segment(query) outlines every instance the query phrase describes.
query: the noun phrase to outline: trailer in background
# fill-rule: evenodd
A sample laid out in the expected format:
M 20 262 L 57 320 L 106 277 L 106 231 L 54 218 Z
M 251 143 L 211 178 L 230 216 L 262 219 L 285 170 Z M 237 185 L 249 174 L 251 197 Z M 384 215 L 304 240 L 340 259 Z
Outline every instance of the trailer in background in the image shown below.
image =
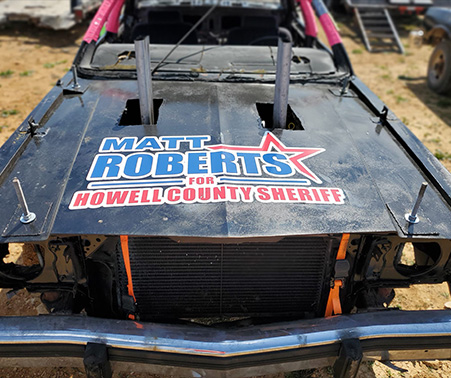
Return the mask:
M 74 26 L 76 23 L 81 21 L 100 6 L 102 0 L 66 0 L 62 1 L 48 0 L 43 0 L 39 1 L 33 0 L 24 0 L 20 1 L 14 0 L 5 0 L 0 3 L 0 24 L 11 22 L 29 22 L 40 27 L 50 28 L 56 30 L 67 30 Z
M 451 7 L 451 0 L 344 0 L 347 8 L 352 9 L 356 17 L 365 46 L 369 52 L 381 50 L 396 50 L 402 54 L 405 52 L 401 42 L 395 25 L 390 14 L 390 10 L 397 10 L 402 14 L 421 14 L 430 7 L 434 6 L 445 7 Z

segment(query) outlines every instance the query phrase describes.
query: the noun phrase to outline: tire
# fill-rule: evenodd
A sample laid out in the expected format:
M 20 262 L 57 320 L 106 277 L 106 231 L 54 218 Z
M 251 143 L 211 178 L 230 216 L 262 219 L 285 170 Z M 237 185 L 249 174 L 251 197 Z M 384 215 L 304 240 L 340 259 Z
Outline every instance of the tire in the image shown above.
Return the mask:
M 430 89 L 439 94 L 446 94 L 451 93 L 451 40 L 444 39 L 434 49 L 430 57 L 428 66 L 427 79 L 428 85 Z

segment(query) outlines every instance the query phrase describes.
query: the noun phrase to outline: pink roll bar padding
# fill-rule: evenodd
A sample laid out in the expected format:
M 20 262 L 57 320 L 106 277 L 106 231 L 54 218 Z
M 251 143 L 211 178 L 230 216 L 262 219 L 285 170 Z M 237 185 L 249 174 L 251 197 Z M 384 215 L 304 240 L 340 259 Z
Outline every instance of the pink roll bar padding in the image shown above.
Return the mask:
M 101 31 L 113 8 L 118 0 L 104 0 L 90 24 L 90 25 L 83 39 L 88 44 L 92 42 L 97 40 Z
M 311 4 L 311 0 L 298 0 L 301 9 L 305 24 L 305 32 L 307 36 L 315 37 L 316 38 L 317 37 L 318 29 L 316 23 L 313 9 Z
M 106 28 L 107 32 L 117 34 L 119 27 L 119 23 L 120 13 L 125 0 L 118 0 L 111 12 L 108 18 Z
M 319 18 L 320 22 L 328 40 L 329 44 L 331 47 L 342 42 L 341 38 L 329 14 L 327 13 L 322 15 Z

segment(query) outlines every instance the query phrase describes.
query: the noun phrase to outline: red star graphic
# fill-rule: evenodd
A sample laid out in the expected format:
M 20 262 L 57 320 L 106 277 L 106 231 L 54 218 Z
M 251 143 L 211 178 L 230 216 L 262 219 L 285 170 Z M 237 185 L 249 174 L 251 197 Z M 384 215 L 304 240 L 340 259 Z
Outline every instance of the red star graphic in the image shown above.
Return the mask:
M 325 151 L 323 148 L 299 148 L 287 147 L 274 135 L 270 132 L 267 132 L 263 138 L 259 147 L 245 147 L 241 146 L 219 145 L 208 146 L 207 148 L 211 150 L 221 150 L 238 151 L 269 152 L 273 148 L 277 149 L 280 152 L 294 155 L 289 157 L 289 160 L 294 166 L 298 172 L 315 182 L 321 185 L 322 181 L 301 161 L 307 158 L 311 157 Z

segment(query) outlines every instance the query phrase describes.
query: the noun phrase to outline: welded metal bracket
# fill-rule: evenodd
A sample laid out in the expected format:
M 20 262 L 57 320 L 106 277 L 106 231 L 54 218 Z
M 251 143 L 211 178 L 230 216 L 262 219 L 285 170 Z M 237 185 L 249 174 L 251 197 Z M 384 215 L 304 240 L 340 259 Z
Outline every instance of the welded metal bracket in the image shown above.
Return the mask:
M 336 88 L 330 88 L 329 91 L 332 94 L 336 97 L 349 98 L 358 98 L 357 94 L 356 94 L 353 92 L 348 90 L 344 91 L 343 92 L 343 88 L 340 89 Z
M 85 368 L 87 378 L 112 378 L 112 371 L 108 356 L 107 348 L 105 344 L 93 343 L 87 343 L 86 347 L 83 361 Z
M 334 374 L 334 378 L 355 378 L 357 375 L 363 355 L 362 349 L 360 343 L 359 339 L 348 339 L 342 341 L 339 356 L 335 362 L 333 366 Z

